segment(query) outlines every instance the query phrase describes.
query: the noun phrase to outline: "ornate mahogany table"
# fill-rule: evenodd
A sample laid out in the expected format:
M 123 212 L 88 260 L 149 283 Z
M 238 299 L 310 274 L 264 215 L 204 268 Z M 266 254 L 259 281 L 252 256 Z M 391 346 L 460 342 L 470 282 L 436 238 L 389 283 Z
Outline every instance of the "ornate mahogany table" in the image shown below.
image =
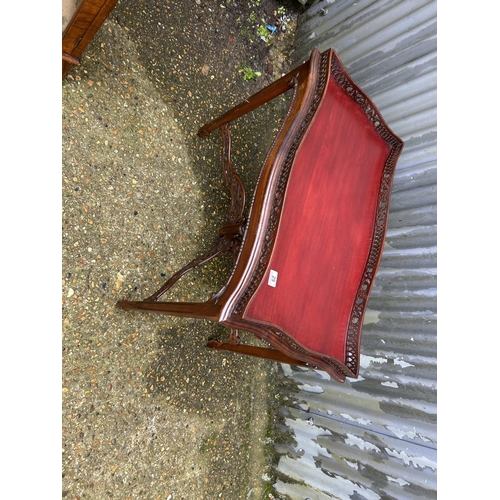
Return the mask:
M 231 332 L 227 342 L 209 341 L 208 346 L 290 363 L 312 366 L 324 370 L 339 381 L 358 376 L 361 329 L 368 297 L 381 256 L 385 236 L 393 174 L 403 143 L 389 128 L 372 102 L 353 82 L 335 53 L 331 49 L 322 53 L 314 49 L 308 61 L 201 129 L 198 135 L 205 136 L 218 128 L 223 137 L 223 171 L 225 183 L 232 195 L 231 205 L 215 246 L 172 276 L 156 293 L 142 301 L 119 301 L 117 306 L 126 310 L 136 310 L 213 320 L 229 327 Z M 261 168 L 248 217 L 244 218 L 245 188 L 230 162 L 230 122 L 287 91 L 293 92 L 290 108 Z M 204 303 L 165 302 L 158 299 L 185 273 L 224 251 L 233 254 L 235 264 L 231 276 L 221 290 Z M 249 331 L 268 344 L 270 348 L 242 345 L 237 330 Z

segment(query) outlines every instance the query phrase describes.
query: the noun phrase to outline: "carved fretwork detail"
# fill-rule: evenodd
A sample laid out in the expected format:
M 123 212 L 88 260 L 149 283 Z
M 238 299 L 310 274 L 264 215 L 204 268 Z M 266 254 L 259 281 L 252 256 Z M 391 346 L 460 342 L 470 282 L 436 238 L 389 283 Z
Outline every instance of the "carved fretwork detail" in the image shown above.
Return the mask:
M 292 144 L 283 163 L 276 186 L 271 210 L 267 226 L 267 230 L 263 245 L 260 254 L 259 260 L 248 286 L 233 310 L 233 314 L 240 315 L 245 308 L 248 302 L 255 292 L 266 270 L 277 233 L 278 226 L 284 201 L 286 188 L 291 170 L 297 150 L 304 135 L 318 107 L 324 92 L 328 76 L 329 56 L 328 51 L 320 55 L 319 75 L 311 105 L 308 112 L 295 136 Z
M 264 242 L 257 265 L 248 286 L 233 310 L 233 314 L 241 315 L 259 285 L 266 270 L 277 233 L 287 184 L 297 149 L 321 101 L 328 78 L 328 70 L 330 66 L 330 75 L 364 112 L 367 118 L 372 124 L 379 136 L 392 147 L 385 165 L 379 191 L 375 228 L 369 256 L 354 302 L 348 327 L 346 343 L 346 365 L 329 357 L 314 355 L 330 367 L 342 379 L 346 376 L 356 377 L 358 373 L 359 343 L 363 316 L 377 266 L 381 255 L 386 229 L 390 194 L 393 175 L 397 159 L 403 146 L 402 142 L 391 132 L 369 99 L 353 82 L 346 74 L 340 62 L 333 52 L 327 51 L 321 54 L 319 76 L 312 104 L 296 135 L 282 167 L 277 184 Z M 310 353 L 294 341 L 290 336 L 275 328 L 268 328 L 280 341 L 295 351 L 306 355 Z
M 365 114 L 367 118 L 372 124 L 379 135 L 382 138 L 391 146 L 398 150 L 394 156 L 396 159 L 402 147 L 402 143 L 388 128 L 369 98 L 356 86 L 352 80 L 346 73 L 341 62 L 333 54 L 330 73 L 332 77 L 337 83 L 351 98 L 360 108 Z M 395 164 L 395 159 L 393 163 Z
M 189 271 L 210 260 L 225 251 L 229 251 L 234 242 L 232 236 L 228 235 L 224 235 L 219 237 L 212 248 L 204 254 L 194 259 L 188 264 L 175 273 L 171 277 L 162 287 L 149 297 L 144 300 L 148 301 L 156 301 L 160 298 L 185 274 Z
M 257 332 L 264 330 L 269 334 L 272 339 L 276 340 L 290 349 L 294 352 L 298 359 L 301 359 L 301 355 L 307 359 L 314 359 L 327 365 L 333 373 L 331 373 L 336 379 L 343 382 L 346 376 L 353 376 L 355 375 L 340 362 L 332 358 L 316 354 L 312 355 L 311 352 L 300 345 L 291 337 L 281 330 L 274 326 L 266 326 L 247 320 L 241 321 L 257 336 L 264 342 L 270 345 L 273 345 L 269 338 L 266 338 Z M 307 363 L 319 369 L 325 369 L 320 364 L 313 361 L 307 361 Z M 290 356 L 295 357 L 292 353 Z M 274 345 L 275 349 L 278 346 Z
M 235 234 L 237 235 L 233 235 L 231 239 L 230 244 L 226 250 L 231 256 L 234 264 L 236 262 L 238 255 L 240 251 L 242 242 L 242 238 L 241 234 Z M 240 226 L 243 228 L 244 226 L 245 225 Z
M 346 344 L 346 366 L 356 377 L 359 369 L 358 363 L 359 357 L 359 343 L 363 317 L 369 293 L 375 277 L 375 272 L 382 253 L 387 224 L 390 193 L 395 166 L 403 144 L 389 129 L 370 100 L 353 82 L 346 74 L 341 62 L 334 56 L 332 57 L 331 76 L 336 82 L 352 99 L 364 113 L 375 129 L 379 136 L 387 142 L 391 147 L 390 153 L 385 164 L 380 185 L 374 233 L 368 259 L 354 301 L 348 326 Z
M 291 337 L 280 330 L 276 328 L 269 328 L 269 332 L 270 331 L 282 342 L 297 353 L 301 353 L 305 355 L 311 356 L 311 352 L 305 349 L 294 341 Z M 344 380 L 345 376 L 353 376 L 354 374 L 347 370 L 343 364 L 335 360 L 335 359 L 319 355 L 315 355 L 314 357 L 326 364 L 337 374 L 340 380 Z
M 221 126 L 219 130 L 223 139 L 222 160 L 223 179 L 225 186 L 229 191 L 231 195 L 231 203 L 226 215 L 226 222 L 220 231 L 220 236 L 209 251 L 193 260 L 177 272 L 157 291 L 145 300 L 150 301 L 156 301 L 161 297 L 187 272 L 212 259 L 223 252 L 228 252 L 235 262 L 240 250 L 245 223 L 242 216 L 245 205 L 245 191 L 243 183 L 232 165 L 230 157 L 231 144 L 230 129 L 229 123 Z M 223 290 L 222 290 L 212 296 L 212 298 L 220 296 Z
M 243 183 L 241 179 L 238 175 L 232 164 L 230 155 L 231 149 L 230 123 L 225 123 L 218 129 L 223 141 L 222 154 L 222 162 L 223 178 L 225 186 L 229 191 L 231 195 L 231 203 L 226 215 L 226 222 L 230 224 L 238 223 L 242 221 L 242 216 L 245 206 L 245 191 Z
M 272 150 L 273 150 L 276 145 L 279 136 L 285 124 L 291 113 L 292 108 L 297 94 L 298 84 L 298 77 L 292 77 L 289 83 L 290 88 L 293 89 L 293 94 L 290 103 L 289 108 L 283 120 L 280 132 L 276 135 L 264 161 L 264 165 L 266 163 Z M 243 247 L 246 237 L 246 226 L 248 223 L 248 219 L 245 219 L 242 224 L 242 236 L 239 247 L 238 246 L 238 251 Z M 228 283 L 230 282 L 236 270 L 236 266 L 235 265 L 229 279 Z M 236 252 L 232 255 L 235 262 L 236 262 L 238 256 L 238 252 Z M 262 170 L 259 174 L 257 181 L 257 185 L 259 184 L 262 173 Z M 253 194 L 251 205 L 253 206 L 255 199 L 255 191 Z M 227 286 L 226 286 L 215 296 L 220 296 L 223 292 Z

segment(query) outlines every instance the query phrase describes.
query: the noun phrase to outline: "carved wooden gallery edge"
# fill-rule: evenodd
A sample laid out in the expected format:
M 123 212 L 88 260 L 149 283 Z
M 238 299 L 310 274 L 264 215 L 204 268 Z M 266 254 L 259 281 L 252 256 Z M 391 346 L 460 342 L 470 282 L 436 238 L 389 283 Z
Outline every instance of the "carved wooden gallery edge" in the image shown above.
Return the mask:
M 223 138 L 222 166 L 225 184 L 231 194 L 231 204 L 226 216 L 226 221 L 212 250 L 193 261 L 175 274 L 153 295 L 142 301 L 120 301 L 117 306 L 126 310 L 138 310 L 213 320 L 229 327 L 231 332 L 227 342 L 210 341 L 207 346 L 289 363 L 312 366 L 324 370 L 337 380 L 343 382 L 346 377 L 358 377 L 361 329 L 368 297 L 381 256 L 386 231 L 390 194 L 395 166 L 403 146 L 402 141 L 393 134 L 370 99 L 354 83 L 331 48 L 321 54 L 315 49 L 308 61 L 215 120 L 199 129 L 199 134 L 202 138 L 218 128 Z M 364 238 L 362 243 L 367 252 L 355 281 L 355 293 L 345 299 L 350 308 L 346 325 L 335 325 L 336 315 L 329 313 L 328 303 L 324 308 L 325 319 L 341 329 L 341 335 L 335 342 L 341 342 L 342 354 L 332 355 L 333 350 L 320 347 L 330 342 L 328 328 L 319 336 L 317 348 L 311 332 L 311 342 L 306 331 L 298 335 L 267 319 L 257 317 L 256 306 L 266 292 L 265 278 L 270 269 L 270 262 L 277 257 L 272 253 L 279 243 L 279 234 L 284 231 L 283 211 L 290 189 L 290 178 L 302 150 L 314 137 L 318 138 L 318 128 L 322 123 L 318 110 L 322 108 L 322 102 L 332 104 L 333 90 L 350 104 L 350 112 L 356 114 L 358 123 L 365 131 L 366 139 L 379 141 L 372 148 L 384 161 L 379 167 L 374 187 L 370 186 L 374 203 L 373 218 L 363 224 Z M 230 161 L 230 122 L 287 91 L 293 92 L 289 109 L 262 166 L 254 193 L 248 218 L 244 218 L 245 193 L 243 185 Z M 231 275 L 221 290 L 204 303 L 164 302 L 157 301 L 184 273 L 224 251 L 231 252 L 235 262 Z M 238 330 L 249 331 L 271 347 L 267 348 L 241 345 Z M 318 162 L 335 156 L 337 151 L 333 150 L 310 160 Z M 287 292 L 289 297 L 297 297 L 306 290 L 292 286 Z M 335 134 L 336 123 L 326 123 L 325 136 Z M 332 199 L 331 213 L 340 211 Z M 328 256 L 322 256 L 322 265 L 328 264 Z M 315 235 L 306 235 L 314 240 Z

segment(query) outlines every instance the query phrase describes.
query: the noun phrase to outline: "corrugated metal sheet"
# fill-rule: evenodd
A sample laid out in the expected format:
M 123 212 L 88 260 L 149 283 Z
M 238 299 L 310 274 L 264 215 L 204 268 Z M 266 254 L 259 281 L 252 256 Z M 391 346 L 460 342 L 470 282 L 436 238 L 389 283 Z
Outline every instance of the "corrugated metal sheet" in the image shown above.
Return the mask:
M 362 0 L 356 1 L 324 0 L 316 2 L 301 16 L 293 58 L 296 65 L 306 60 L 314 46 L 321 51 L 333 47 L 358 85 L 374 100 L 388 124 L 405 142 L 405 148 L 396 169 L 386 243 L 381 263 L 368 304 L 361 346 L 361 367 L 359 379 L 340 384 L 330 379 L 324 372 L 283 366 L 283 380 L 293 387 L 283 405 L 286 425 L 294 443 L 277 447 L 280 457 L 276 470 L 278 478 L 276 488 L 279 494 L 295 500 L 308 498 L 312 500 L 335 499 L 436 499 L 437 451 L 436 424 L 437 417 L 436 320 L 437 309 L 436 186 L 437 131 L 436 106 L 436 70 L 437 60 L 436 37 L 436 1 L 412 0 Z

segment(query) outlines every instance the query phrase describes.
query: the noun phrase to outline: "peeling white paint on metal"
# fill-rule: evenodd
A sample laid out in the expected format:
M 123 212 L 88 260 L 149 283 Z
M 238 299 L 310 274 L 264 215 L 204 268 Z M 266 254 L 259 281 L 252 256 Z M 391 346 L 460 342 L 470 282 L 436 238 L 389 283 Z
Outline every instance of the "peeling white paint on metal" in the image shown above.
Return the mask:
M 371 356 L 360 354 L 360 366 L 365 369 L 369 367 L 372 363 L 377 363 L 381 364 L 386 363 L 389 361 L 385 358 L 379 357 L 378 358 Z
M 384 243 L 384 248 L 383 250 L 385 253 L 386 249 L 394 249 L 391 245 L 389 241 L 388 240 L 387 238 Z
M 324 392 L 324 390 L 322 387 L 315 385 L 317 386 L 313 386 L 308 384 L 304 384 L 297 387 L 301 390 L 305 392 L 311 393 L 320 394 Z
M 284 365 L 285 375 L 302 387 L 321 387 L 324 391 L 301 392 L 283 403 L 287 406 L 288 426 L 295 435 L 300 452 L 290 447 L 280 455 L 280 489 L 291 498 L 321 500 L 362 498 L 366 499 L 393 498 L 400 500 L 432 499 L 437 497 L 436 469 L 436 341 L 437 213 L 436 208 L 437 158 L 437 122 L 436 103 L 437 87 L 436 0 L 401 2 L 390 0 L 336 0 L 315 1 L 302 16 L 292 57 L 298 63 L 307 60 L 313 46 L 320 51 L 333 47 L 357 84 L 371 97 L 391 128 L 406 143 L 395 173 L 386 243 L 364 317 L 360 362 L 360 377 L 339 384 L 316 370 L 301 370 Z M 376 476 L 366 473 L 369 467 Z
M 416 290 L 412 293 L 414 293 L 418 295 L 422 295 L 426 296 L 433 297 L 437 296 L 437 288 L 429 288 L 427 289 L 420 290 Z
M 396 450 L 392 450 L 386 447 L 385 450 L 389 455 L 399 459 L 403 461 L 407 465 L 413 465 L 413 467 L 417 467 L 422 469 L 426 467 L 436 470 L 437 466 L 436 462 L 424 456 L 419 457 L 417 456 L 410 456 L 404 451 L 399 452 Z
M 304 500 L 310 499 L 319 500 L 338 500 L 339 497 L 323 493 L 317 489 L 308 485 L 303 485 L 299 483 L 288 483 L 278 479 L 274 486 L 277 492 L 280 495 L 286 496 L 286 498 L 290 498 Z
M 403 363 L 412 363 L 411 366 L 420 365 L 436 365 L 436 359 L 427 356 L 419 355 L 405 354 Z M 397 354 L 394 359 L 394 364 L 399 364 Z
M 377 311 L 366 308 L 365 313 L 363 320 L 363 325 L 366 325 L 372 323 L 378 323 L 380 320 L 379 316 L 381 312 L 382 311 Z
M 411 311 L 410 314 L 416 316 L 433 316 L 434 314 L 434 312 L 430 310 L 419 310 L 415 311 Z
M 396 482 L 397 483 L 401 486 L 409 485 L 410 483 L 401 478 L 394 478 L 388 475 L 387 476 L 388 481 Z
M 281 366 L 283 370 L 285 376 L 290 377 L 294 376 L 293 375 L 293 371 L 290 365 L 288 364 L 282 363 Z
M 382 382 L 381 385 L 383 386 L 395 388 L 399 388 L 398 384 L 396 382 L 392 382 L 388 381 L 386 382 Z
M 308 496 L 314 499 L 319 498 L 327 498 L 327 495 L 316 494 L 317 490 L 315 485 L 321 485 L 321 491 L 331 496 L 329 498 L 344 500 L 351 500 L 353 495 L 356 493 L 366 500 L 380 500 L 381 496 L 374 492 L 357 483 L 338 475 L 331 477 L 324 474 L 321 470 L 316 467 L 313 468 L 309 467 L 303 475 L 297 468 L 297 461 L 290 460 L 290 457 L 282 457 L 279 464 L 281 470 L 285 472 L 288 477 L 294 477 L 301 482 L 309 486 L 308 492 Z M 278 481 L 274 486 L 276 490 L 279 494 L 286 494 L 295 499 L 304 498 L 298 491 L 304 491 L 303 486 L 299 484 L 295 486 Z
M 395 365 L 398 365 L 402 367 L 403 368 L 412 367 L 416 366 L 412 364 L 407 362 L 402 359 L 398 358 L 395 358 L 393 361 Z
M 318 436 L 330 436 L 333 434 L 328 430 L 312 425 L 307 421 L 287 418 L 286 421 L 287 426 L 293 430 L 297 444 L 296 452 L 300 451 L 304 454 L 298 459 L 316 467 L 314 457 L 321 456 L 330 457 L 329 451 L 319 445 L 316 440 Z
M 422 441 L 426 442 L 430 442 L 430 439 L 427 438 L 420 433 L 417 433 L 415 427 L 414 429 L 410 431 L 406 431 L 392 426 L 386 426 L 386 428 L 399 438 L 401 439 L 407 437 L 405 438 L 409 438 L 413 440 L 417 438 L 417 437 L 421 439 Z
M 430 247 L 422 248 L 423 247 L 414 248 L 394 249 L 390 248 L 385 251 L 383 255 L 386 259 L 389 257 L 395 257 L 400 256 L 421 258 L 431 256 L 437 254 L 437 247 L 433 246 L 434 247 Z M 415 210 L 414 213 L 416 214 L 420 213 L 420 210 Z M 404 210 L 400 210 L 401 213 Z
M 403 227 L 390 228 L 387 230 L 386 237 L 386 241 L 387 239 L 391 240 L 392 238 L 403 237 L 410 234 L 416 230 L 415 226 L 401 226 Z M 401 269 L 391 269 L 387 268 L 388 271 L 396 272 Z M 414 178 L 411 176 L 410 178 L 412 183 Z M 399 174 L 402 175 L 404 174 Z
M 294 459 L 287 456 L 281 456 L 277 469 L 289 477 L 302 480 L 306 477 L 314 483 L 314 476 L 319 474 L 319 484 L 324 480 L 324 473 L 317 468 L 315 459 L 320 456 L 332 458 L 328 450 L 318 444 L 317 441 L 318 436 L 332 436 L 331 432 L 325 429 L 310 424 L 306 421 L 287 418 L 286 421 L 287 426 L 293 431 L 297 445 L 294 451 L 301 455 Z M 307 476 L 304 472 L 307 471 Z
M 341 486 L 342 490 L 333 489 L 332 493 L 337 495 L 343 500 L 351 500 L 352 496 L 357 493 L 367 500 L 380 500 L 381 496 L 376 493 L 361 486 L 347 479 L 337 476 L 335 480 L 337 487 Z
M 429 415 L 437 415 L 437 404 L 429 402 L 423 402 L 418 400 L 400 397 L 389 397 L 387 396 L 382 399 L 386 403 L 396 404 L 402 407 L 410 410 L 414 409 Z
M 287 484 L 278 480 L 274 486 L 278 494 L 287 495 L 291 498 L 296 499 L 308 498 L 317 499 L 325 499 L 329 498 L 341 500 L 352 500 L 354 493 L 366 500 L 381 500 L 382 497 L 375 492 L 339 475 L 332 477 L 325 475 L 322 471 L 315 467 L 314 469 L 310 468 L 306 471 L 299 472 L 295 466 L 296 462 L 287 457 L 283 457 L 280 461 L 281 468 L 288 477 L 292 477 L 309 487 L 306 487 L 302 484 Z M 315 485 L 321 485 L 320 490 Z M 305 492 L 307 496 L 303 496 Z
M 371 425 L 371 421 L 369 420 L 364 419 L 360 417 L 361 418 L 354 418 L 350 415 L 345 413 L 341 413 L 340 415 L 347 420 L 351 421 L 356 422 L 362 425 Z
M 344 459 L 344 462 L 350 467 L 356 470 L 360 469 L 359 468 L 358 463 L 349 461 L 346 459 Z
M 408 437 L 414 440 L 417 435 L 415 431 L 415 429 L 412 431 L 404 431 L 391 426 L 386 426 L 386 428 L 392 432 L 399 438 Z
M 346 440 L 345 438 L 345 443 L 350 445 L 352 446 L 356 446 L 360 449 L 365 451 L 366 450 L 372 450 L 378 453 L 380 453 L 380 449 L 376 446 L 364 440 L 359 437 L 352 434 L 347 433 L 348 438 Z

